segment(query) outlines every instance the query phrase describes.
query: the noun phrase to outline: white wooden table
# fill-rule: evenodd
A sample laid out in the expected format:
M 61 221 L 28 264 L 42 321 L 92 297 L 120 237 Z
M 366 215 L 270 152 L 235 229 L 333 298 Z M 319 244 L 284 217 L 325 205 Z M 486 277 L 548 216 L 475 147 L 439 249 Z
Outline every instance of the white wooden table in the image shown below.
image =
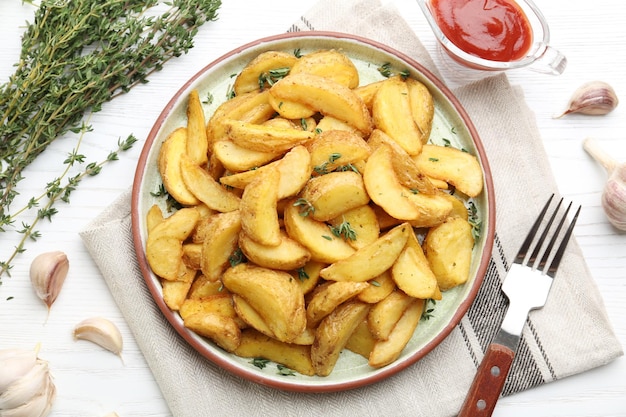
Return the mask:
M 130 186 L 141 147 L 140 143 L 96 177 L 86 180 L 72 196 L 70 205 L 59 205 L 59 213 L 51 223 L 43 222 L 39 228 L 43 236 L 39 241 L 28 245 L 26 253 L 15 261 L 11 277 L 3 277 L 0 289 L 0 348 L 41 346 L 40 356 L 50 361 L 58 393 L 52 416 L 100 416 L 114 410 L 122 416 L 166 416 L 170 414 L 146 363 L 96 267 L 84 248 L 78 233 L 116 197 Z M 597 79 L 611 83 L 620 95 L 626 96 L 626 24 L 626 6 L 621 0 L 571 1 L 535 0 L 550 23 L 553 44 L 568 56 L 569 66 L 561 77 L 552 77 L 525 71 L 510 73 L 511 82 L 522 86 L 530 106 L 534 110 L 561 194 L 584 205 L 575 234 L 603 297 L 609 317 L 622 344 L 626 344 L 626 234 L 618 232 L 608 224 L 599 205 L 606 174 L 581 148 L 582 138 L 594 136 L 620 160 L 626 161 L 626 102 L 606 117 L 575 116 L 555 121 L 552 116 L 563 108 L 573 90 L 585 81 Z M 81 149 L 92 160 L 101 160 L 115 147 L 118 139 L 132 133 L 143 140 L 165 103 L 185 81 L 213 59 L 244 43 L 285 31 L 293 21 L 314 4 L 315 0 L 273 0 L 267 3 L 253 4 L 248 0 L 227 0 L 221 7 L 219 20 L 205 25 L 201 30 L 190 53 L 171 62 L 147 84 L 105 106 L 92 120 L 94 129 Z M 495 410 L 495 416 L 626 416 L 626 359 L 620 358 L 607 366 L 502 399 Z M 64 250 L 70 258 L 71 271 L 60 296 L 49 314 L 32 290 L 28 276 L 29 263 L 37 253 L 56 249 Z M 0 81 L 5 82 L 18 58 L 23 22 L 31 19 L 33 9 L 19 0 L 1 0 L 0 5 Z M 121 328 L 125 342 L 122 360 L 85 342 L 74 342 L 71 330 L 80 319 L 93 315 L 108 317 Z M 40 192 L 45 183 L 58 175 L 66 155 L 73 145 L 67 140 L 59 140 L 24 173 L 27 179 L 20 184 L 24 199 Z M 414 0 L 394 0 L 395 4 L 429 50 L 436 54 L 435 40 Z M 0 259 L 5 259 L 14 243 L 8 234 L 0 236 Z

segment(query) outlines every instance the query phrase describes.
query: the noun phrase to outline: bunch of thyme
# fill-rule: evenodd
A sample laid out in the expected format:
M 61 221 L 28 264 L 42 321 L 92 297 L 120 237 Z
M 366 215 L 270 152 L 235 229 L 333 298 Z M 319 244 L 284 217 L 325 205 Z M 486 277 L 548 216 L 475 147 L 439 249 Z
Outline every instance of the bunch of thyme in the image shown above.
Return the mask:
M 18 193 L 17 185 L 23 178 L 23 170 L 57 138 L 69 133 L 82 134 L 91 129 L 82 122 L 89 114 L 100 111 L 103 104 L 139 84 L 146 83 L 150 74 L 161 69 L 166 62 L 189 51 L 200 26 L 217 18 L 217 11 L 221 5 L 221 0 L 174 0 L 160 4 L 160 0 L 42 0 L 35 12 L 33 22 L 27 24 L 22 40 L 20 57 L 15 70 L 6 83 L 0 86 L 0 234 L 15 227 L 16 214 L 10 211 L 11 204 Z M 45 194 L 50 194 L 50 189 L 65 188 L 59 184 L 63 176 L 49 183 Z M 10 269 L 10 261 L 1 261 L 0 266 L 0 277 Z M 84 159 L 74 150 L 71 154 L 69 166 Z M 27 225 L 20 231 L 26 236 L 34 237 L 32 225 Z M 120 143 L 118 151 L 126 149 L 134 142 L 130 138 Z M 93 170 L 102 164 L 85 167 L 84 175 L 93 175 Z M 66 191 L 76 187 L 68 183 Z M 49 197 L 49 205 L 58 199 Z M 15 253 L 23 251 L 23 247 L 18 246 Z M 53 212 L 49 206 L 43 214 Z M 35 197 L 31 204 L 36 204 L 39 200 Z

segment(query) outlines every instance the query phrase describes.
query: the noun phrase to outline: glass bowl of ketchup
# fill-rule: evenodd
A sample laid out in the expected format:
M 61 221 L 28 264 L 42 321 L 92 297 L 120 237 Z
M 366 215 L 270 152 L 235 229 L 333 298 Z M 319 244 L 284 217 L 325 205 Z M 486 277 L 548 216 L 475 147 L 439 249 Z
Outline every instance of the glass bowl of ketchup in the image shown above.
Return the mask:
M 486 71 L 499 71 L 527 67 L 532 70 L 543 73 L 557 75 L 561 74 L 567 65 L 566 57 L 557 50 L 550 46 L 550 32 L 545 17 L 531 0 L 417 0 L 441 47 L 456 62 L 468 68 Z

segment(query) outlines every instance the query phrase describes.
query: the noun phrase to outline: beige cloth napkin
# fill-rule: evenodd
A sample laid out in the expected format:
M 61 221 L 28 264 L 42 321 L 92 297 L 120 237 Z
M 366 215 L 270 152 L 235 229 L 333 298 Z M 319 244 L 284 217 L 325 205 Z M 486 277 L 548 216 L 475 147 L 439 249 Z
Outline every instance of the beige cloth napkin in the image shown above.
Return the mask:
M 98 265 L 150 366 L 173 415 L 182 417 L 243 415 L 248 416 L 282 415 L 297 416 L 339 415 L 344 416 L 449 416 L 456 415 L 487 345 L 495 333 L 506 309 L 506 302 L 500 291 L 501 280 L 531 223 L 550 193 L 557 191 L 533 116 L 525 104 L 519 90 L 511 87 L 503 74 L 455 90 L 476 125 L 488 154 L 495 182 L 497 201 L 497 235 L 490 267 L 476 301 L 461 322 L 443 343 L 418 363 L 382 382 L 350 391 L 324 394 L 291 393 L 265 387 L 229 374 L 195 352 L 173 329 L 164 318 L 151 298 L 137 265 L 130 230 L 130 192 L 126 192 L 81 233 L 84 242 Z M 531 313 L 524 331 L 522 342 L 504 391 L 506 395 L 606 364 L 623 353 L 607 319 L 602 300 L 588 271 L 578 245 L 572 241 L 544 309 Z M 296 22 L 290 30 L 331 30 L 355 33 L 392 46 L 414 58 L 436 73 L 433 62 L 414 34 L 393 6 L 381 5 L 377 0 L 349 1 L 323 0 Z

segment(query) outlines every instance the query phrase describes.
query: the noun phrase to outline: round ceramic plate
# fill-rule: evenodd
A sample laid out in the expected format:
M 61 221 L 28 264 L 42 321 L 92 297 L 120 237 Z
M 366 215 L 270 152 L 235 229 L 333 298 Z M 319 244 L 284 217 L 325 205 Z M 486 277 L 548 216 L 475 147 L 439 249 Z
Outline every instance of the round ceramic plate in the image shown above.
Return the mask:
M 137 258 L 148 288 L 162 313 L 181 336 L 185 339 L 201 354 L 218 365 L 239 376 L 266 385 L 286 390 L 314 392 L 336 391 L 354 388 L 379 381 L 415 363 L 441 342 L 457 324 L 470 306 L 483 279 L 490 257 L 494 233 L 494 193 L 488 165 L 483 147 L 469 118 L 458 101 L 444 85 L 417 62 L 387 46 L 362 38 L 344 34 L 323 32 L 301 32 L 280 35 L 259 40 L 243 46 L 221 57 L 207 66 L 186 83 L 166 105 L 146 140 L 137 168 L 134 184 L 132 204 L 132 228 Z M 160 282 L 150 269 L 145 257 L 146 227 L 146 213 L 153 204 L 164 206 L 164 199 L 152 196 L 162 183 L 157 167 L 158 152 L 162 142 L 175 128 L 186 125 L 186 105 L 189 92 L 196 88 L 201 98 L 213 96 L 212 104 L 205 104 L 205 114 L 208 119 L 219 105 L 226 100 L 236 74 L 252 59 L 262 52 L 272 50 L 291 52 L 298 50 L 303 54 L 323 49 L 337 49 L 347 55 L 358 67 L 361 85 L 385 78 L 378 69 L 385 63 L 393 72 L 407 71 L 429 88 L 435 100 L 435 117 L 430 141 L 442 145 L 446 139 L 455 147 L 464 149 L 478 157 L 484 171 L 485 184 L 483 193 L 473 200 L 483 230 L 475 244 L 469 282 L 443 293 L 443 299 L 437 302 L 431 318 L 420 322 L 412 338 L 398 359 L 393 363 L 381 369 L 370 368 L 365 358 L 344 349 L 332 373 L 326 377 L 313 377 L 300 375 L 288 376 L 278 375 L 275 365 L 260 369 L 252 364 L 250 359 L 240 358 L 223 350 L 210 341 L 185 328 L 179 314 L 168 309 L 163 300 Z

